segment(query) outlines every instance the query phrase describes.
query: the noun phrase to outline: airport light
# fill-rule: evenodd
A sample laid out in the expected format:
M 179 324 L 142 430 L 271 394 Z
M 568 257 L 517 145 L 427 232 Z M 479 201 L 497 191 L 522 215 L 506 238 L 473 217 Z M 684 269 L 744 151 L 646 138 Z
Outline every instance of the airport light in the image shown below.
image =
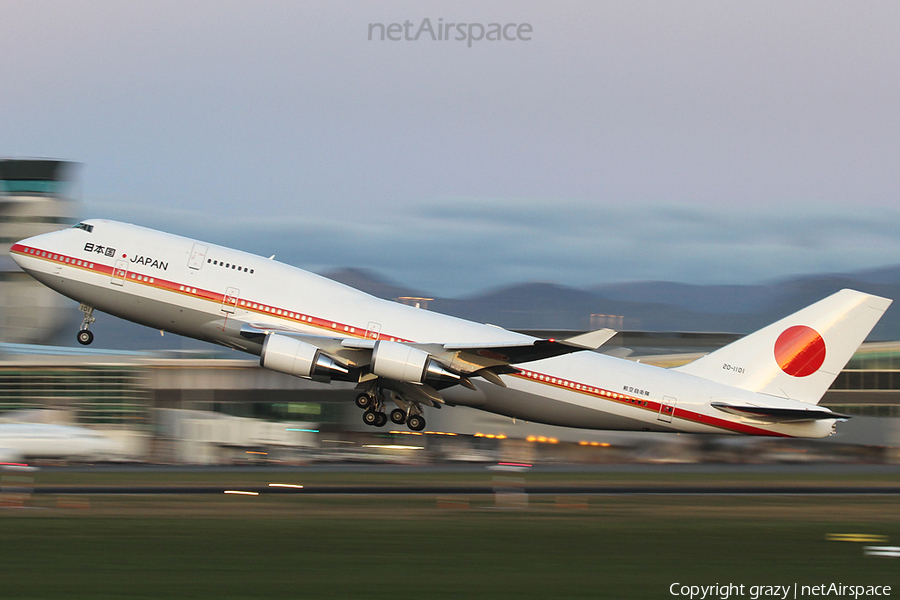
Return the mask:
M 398 444 L 369 444 L 361 446 L 364 448 L 384 449 L 391 450 L 414 450 L 423 449 L 423 447 L 417 446 Z
M 831 533 L 826 535 L 826 540 L 829 541 L 849 542 L 862 543 L 885 543 L 889 540 L 887 536 L 874 534 L 850 533 Z

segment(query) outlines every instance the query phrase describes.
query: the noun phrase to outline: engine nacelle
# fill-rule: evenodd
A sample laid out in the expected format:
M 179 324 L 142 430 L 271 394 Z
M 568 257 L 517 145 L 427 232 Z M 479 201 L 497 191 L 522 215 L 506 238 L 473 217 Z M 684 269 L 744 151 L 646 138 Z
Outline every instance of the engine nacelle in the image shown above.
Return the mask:
M 348 374 L 348 370 L 340 365 L 314 345 L 284 335 L 268 334 L 264 342 L 260 357 L 260 366 L 275 371 L 303 378 L 324 377 L 331 377 Z
M 374 374 L 392 380 L 416 383 L 428 383 L 432 385 L 443 383 L 457 383 L 462 379 L 459 375 L 448 370 L 424 351 L 405 344 L 396 342 L 378 341 L 373 348 L 371 369 Z

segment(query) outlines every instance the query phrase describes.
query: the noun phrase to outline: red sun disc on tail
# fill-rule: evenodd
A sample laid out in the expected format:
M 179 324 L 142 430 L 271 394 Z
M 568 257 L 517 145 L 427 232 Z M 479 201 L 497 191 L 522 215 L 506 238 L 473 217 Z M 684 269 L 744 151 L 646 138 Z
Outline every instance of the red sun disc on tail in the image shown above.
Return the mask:
M 823 338 L 812 328 L 805 326 L 793 326 L 784 331 L 775 342 L 774 351 L 775 357 L 781 369 L 789 375 L 796 377 L 805 377 L 814 373 L 823 365 L 826 355 L 826 347 Z

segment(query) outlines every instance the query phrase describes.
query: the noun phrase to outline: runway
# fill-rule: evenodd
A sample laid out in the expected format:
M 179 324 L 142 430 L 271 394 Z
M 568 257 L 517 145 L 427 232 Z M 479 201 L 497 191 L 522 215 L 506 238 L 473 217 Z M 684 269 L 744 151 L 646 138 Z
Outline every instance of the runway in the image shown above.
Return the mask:
M 756 496 L 796 495 L 811 496 L 834 495 L 852 496 L 871 495 L 900 495 L 900 486 L 814 486 L 780 486 L 652 485 L 614 486 L 590 485 L 521 485 L 514 481 L 506 481 L 491 485 L 450 486 L 444 485 L 355 485 L 341 486 L 313 485 L 297 488 L 258 486 L 151 486 L 146 485 L 136 486 L 36 486 L 32 488 L 13 488 L 4 486 L 3 491 L 26 491 L 36 494 L 65 495 L 211 495 L 240 492 L 262 495 L 325 496 L 336 495 L 359 496 L 365 495 L 386 496 L 428 496 L 487 495 L 499 493 L 523 493 L 531 495 L 635 496 L 646 495 L 686 495 L 709 496 L 731 495 Z

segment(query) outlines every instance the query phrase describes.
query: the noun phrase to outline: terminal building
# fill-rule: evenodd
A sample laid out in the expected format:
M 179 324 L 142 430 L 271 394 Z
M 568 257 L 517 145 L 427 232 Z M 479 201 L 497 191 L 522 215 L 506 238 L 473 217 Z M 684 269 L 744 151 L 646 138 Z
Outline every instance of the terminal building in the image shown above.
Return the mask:
M 76 202 L 70 197 L 74 165 L 65 161 L 36 159 L 32 160 L 0 160 L 0 341 L 16 343 L 43 343 L 69 316 L 66 309 L 70 303 L 21 271 L 10 258 L 9 251 L 12 244 L 27 237 L 53 231 L 75 223 Z

